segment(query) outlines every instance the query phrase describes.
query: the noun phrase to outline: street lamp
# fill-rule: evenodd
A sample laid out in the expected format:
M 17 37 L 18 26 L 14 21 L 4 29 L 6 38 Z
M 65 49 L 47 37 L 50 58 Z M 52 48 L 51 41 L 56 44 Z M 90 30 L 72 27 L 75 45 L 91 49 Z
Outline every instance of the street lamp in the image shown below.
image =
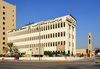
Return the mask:
M 39 60 L 40 62 L 40 57 L 41 49 L 40 38 L 41 40 L 40 34 L 41 30 L 40 32 L 40 23 L 38 24 L 39 28 L 38 27 L 39 35 Z

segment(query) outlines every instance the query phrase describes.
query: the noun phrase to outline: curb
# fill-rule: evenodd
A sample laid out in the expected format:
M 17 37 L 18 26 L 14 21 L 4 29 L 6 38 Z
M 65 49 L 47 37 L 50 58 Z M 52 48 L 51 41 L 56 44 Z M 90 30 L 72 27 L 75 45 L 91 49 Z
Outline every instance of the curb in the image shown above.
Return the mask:
M 35 61 L 33 60 L 25 60 L 27 61 L 23 60 L 25 61 L 22 60 L 21 62 L 66 62 L 66 60 L 39 60 L 41 61 L 37 60 Z

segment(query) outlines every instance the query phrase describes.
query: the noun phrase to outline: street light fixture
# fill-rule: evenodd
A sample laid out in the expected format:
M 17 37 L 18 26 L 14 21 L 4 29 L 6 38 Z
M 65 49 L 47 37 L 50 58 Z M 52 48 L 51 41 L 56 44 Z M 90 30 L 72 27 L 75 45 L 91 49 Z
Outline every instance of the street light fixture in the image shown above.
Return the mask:
M 40 34 L 41 30 L 40 32 L 40 23 L 38 24 L 39 28 L 38 27 L 39 35 L 39 61 L 41 60 L 40 57 L 41 49 L 40 38 L 41 40 Z

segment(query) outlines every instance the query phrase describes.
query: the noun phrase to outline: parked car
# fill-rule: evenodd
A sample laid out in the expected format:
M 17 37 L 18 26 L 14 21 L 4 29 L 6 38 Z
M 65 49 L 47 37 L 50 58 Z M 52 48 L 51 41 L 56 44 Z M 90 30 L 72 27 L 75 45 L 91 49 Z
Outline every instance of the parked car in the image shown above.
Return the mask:
M 96 55 L 95 58 L 95 63 L 100 63 L 100 55 Z

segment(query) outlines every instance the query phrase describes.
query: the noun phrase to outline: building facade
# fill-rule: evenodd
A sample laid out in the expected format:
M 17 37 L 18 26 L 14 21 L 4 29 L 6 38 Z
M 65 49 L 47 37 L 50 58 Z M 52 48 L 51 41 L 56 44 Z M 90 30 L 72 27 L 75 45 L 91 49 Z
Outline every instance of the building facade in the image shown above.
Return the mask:
M 87 56 L 88 52 L 88 49 L 76 49 L 76 53 L 78 57 L 80 55 Z
M 67 54 L 76 54 L 76 19 L 71 15 L 67 15 L 65 16 L 64 16 L 56 18 L 49 20 L 39 22 L 31 24 L 27 26 L 17 29 L 8 31 L 8 42 L 10 42 L 14 43 L 14 47 L 15 45 L 19 50 L 20 52 L 25 54 L 29 54 L 29 53 L 33 55 L 36 54 L 42 54 L 43 51 L 46 51 L 59 52 L 59 53 L 64 52 Z
M 6 45 L 7 47 L 7 39 L 8 41 L 7 35 L 7 31 L 13 29 L 17 28 L 16 27 L 16 6 L 15 6 L 4 1 L 0 0 L 0 54 L 3 54 L 3 50 L 5 47 Z

